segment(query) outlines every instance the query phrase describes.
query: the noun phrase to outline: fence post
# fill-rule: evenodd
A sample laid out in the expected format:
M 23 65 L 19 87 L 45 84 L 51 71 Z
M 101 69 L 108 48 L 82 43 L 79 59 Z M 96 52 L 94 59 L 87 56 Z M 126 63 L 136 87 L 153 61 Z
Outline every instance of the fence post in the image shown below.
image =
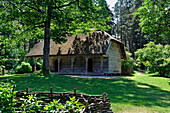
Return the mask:
M 50 89 L 51 101 L 53 101 L 53 91 L 51 87 Z
M 76 88 L 74 88 L 74 96 L 76 96 Z
M 103 97 L 103 102 L 105 102 L 107 97 L 107 93 L 103 93 L 102 99 Z

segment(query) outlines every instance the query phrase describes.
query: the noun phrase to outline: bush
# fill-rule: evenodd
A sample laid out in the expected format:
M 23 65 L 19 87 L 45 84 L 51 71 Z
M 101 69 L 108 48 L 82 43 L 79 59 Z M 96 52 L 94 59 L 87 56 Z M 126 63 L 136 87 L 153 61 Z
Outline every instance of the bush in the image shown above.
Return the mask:
M 21 112 L 27 113 L 28 112 L 36 112 L 34 113 L 41 112 L 51 112 L 60 113 L 60 112 L 64 113 L 68 112 L 79 113 L 82 109 L 84 106 L 77 101 L 75 97 L 72 98 L 64 104 L 59 102 L 59 101 L 54 100 L 48 104 L 44 106 L 45 103 L 44 102 L 37 99 L 36 95 L 29 95 L 24 98 L 20 98 L 20 100 L 15 100 L 16 96 L 16 92 L 13 92 L 13 85 L 11 83 L 7 83 L 1 82 L 0 85 L 0 113 L 10 113 L 17 112 L 18 109 Z M 16 107 L 16 104 L 17 102 L 22 103 L 21 105 Z
M 139 66 L 142 64 L 143 64 L 147 67 L 147 71 L 152 72 L 150 73 L 154 73 L 158 72 L 160 76 L 165 76 L 170 77 L 170 51 L 169 53 L 170 49 L 170 45 L 168 45 L 164 46 L 159 44 L 160 45 L 155 45 L 154 42 L 149 42 L 151 43 L 146 44 L 144 48 L 143 49 L 139 49 L 135 52 L 137 59 L 138 60 L 136 60 Z
M 23 112 L 41 112 L 39 111 L 43 110 L 42 105 L 42 103 L 39 99 L 38 101 L 36 95 L 32 96 L 34 95 L 30 95 L 26 97 L 28 98 L 26 99 L 21 99 L 23 102 L 19 109 Z
M 5 83 L 1 82 L 0 85 L 0 112 L 6 113 L 10 113 L 14 112 L 15 108 L 13 107 L 16 103 L 15 96 L 16 92 L 13 92 L 13 85 L 10 83 Z
M 11 59 L 13 58 L 9 59 L 3 58 L 5 59 L 1 59 L 0 62 L 1 65 L 5 66 L 6 70 L 11 70 L 9 69 L 15 68 L 19 61 L 19 59 Z
M 43 61 L 43 60 L 39 58 L 36 63 L 37 69 L 38 70 L 42 69 Z
M 43 60 L 40 58 L 39 58 L 36 63 L 37 70 L 43 69 L 42 68 Z M 30 57 L 26 59 L 25 62 L 30 63 L 30 64 L 32 67 L 34 69 L 34 64 L 35 66 L 34 59 L 33 57 Z M 33 70 L 33 71 L 34 71 L 34 70 Z
M 58 102 L 60 101 L 52 100 L 54 101 L 44 107 L 45 111 L 48 112 L 54 111 L 54 112 L 58 113 L 62 112 L 63 113 L 67 113 L 71 112 L 74 113 L 78 113 L 82 110 L 83 106 L 82 105 L 78 103 L 78 99 L 77 101 L 75 97 L 71 98 L 70 97 L 70 101 L 66 101 L 66 103 L 64 104 Z
M 17 66 L 16 71 L 16 73 L 27 73 L 32 72 L 32 68 L 30 64 L 25 62 L 22 62 L 21 65 Z
M 121 59 L 121 69 L 122 67 L 121 71 L 122 69 L 122 74 L 130 74 L 133 70 L 134 65 L 135 67 L 135 62 L 133 58 L 131 56 L 132 54 L 128 52 L 126 52 L 127 59 Z

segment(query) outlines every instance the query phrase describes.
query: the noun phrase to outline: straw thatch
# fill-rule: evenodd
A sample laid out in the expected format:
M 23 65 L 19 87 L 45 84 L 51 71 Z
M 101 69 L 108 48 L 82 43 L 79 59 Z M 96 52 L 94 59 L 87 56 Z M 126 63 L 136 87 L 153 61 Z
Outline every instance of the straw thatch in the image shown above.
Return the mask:
M 124 46 L 121 41 L 113 37 L 107 33 L 103 31 L 97 31 L 93 33 L 91 33 L 88 35 L 82 34 L 74 36 L 76 35 L 74 35 L 66 37 L 64 37 L 68 40 L 66 42 L 61 44 L 56 44 L 51 38 L 50 43 L 50 56 L 57 55 L 75 55 L 79 54 L 83 55 L 98 54 L 106 54 L 106 52 L 109 46 L 110 41 L 114 41 L 120 45 L 121 58 L 126 58 L 124 47 Z M 26 56 L 29 57 L 43 56 L 43 51 L 44 41 L 37 43 L 32 49 Z

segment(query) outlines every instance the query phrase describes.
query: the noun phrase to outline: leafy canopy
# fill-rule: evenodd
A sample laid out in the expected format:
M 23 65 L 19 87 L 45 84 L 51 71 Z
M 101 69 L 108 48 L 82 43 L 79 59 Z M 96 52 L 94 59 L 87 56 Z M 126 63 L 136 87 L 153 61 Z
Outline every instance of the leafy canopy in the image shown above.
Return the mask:
M 170 5 L 169 7 L 170 1 L 168 0 L 144 0 L 144 1 L 143 5 L 139 8 L 137 13 L 136 13 L 140 18 L 140 24 L 138 24 L 142 27 L 142 31 L 147 34 L 147 38 L 154 41 L 155 42 L 164 43 L 168 43 L 170 42 L 169 38 L 170 34 L 170 26 L 169 22 L 170 14 Z
M 8 28 L 13 29 L 13 34 L 15 33 L 17 36 L 26 34 L 27 35 L 31 35 L 33 38 L 35 34 L 38 37 L 42 37 L 44 33 L 44 27 L 45 27 L 44 23 L 50 18 L 50 27 L 51 31 L 50 36 L 60 42 L 59 37 L 64 36 L 69 33 L 74 33 L 78 34 L 87 31 L 91 28 L 95 28 L 104 30 L 109 28 L 110 27 L 106 25 L 106 21 L 110 21 L 110 17 L 108 14 L 108 10 L 106 10 L 106 3 L 102 0 L 48 0 L 7 0 L 5 1 L 1 1 L 0 4 L 2 7 L 0 8 L 1 12 L 1 16 L 2 20 L 0 20 L 2 26 L 6 26 L 8 24 Z
M 149 42 L 151 43 L 146 44 L 144 48 L 142 49 L 138 49 L 135 53 L 137 57 L 136 61 L 137 61 L 139 65 L 143 63 L 146 67 L 150 67 L 152 72 L 159 72 L 160 75 L 163 76 L 167 75 L 168 77 L 170 74 L 170 51 L 169 53 L 170 49 L 170 45 L 168 45 L 164 46 L 159 44 L 160 45 L 155 45 L 154 42 Z

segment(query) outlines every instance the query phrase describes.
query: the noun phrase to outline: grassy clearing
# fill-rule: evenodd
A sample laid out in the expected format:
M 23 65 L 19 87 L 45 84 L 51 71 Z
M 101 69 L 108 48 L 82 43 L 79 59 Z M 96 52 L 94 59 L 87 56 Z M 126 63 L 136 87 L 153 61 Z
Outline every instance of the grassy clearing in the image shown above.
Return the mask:
M 134 74 L 134 76 L 130 77 L 115 78 L 111 79 L 99 78 L 78 78 L 52 74 L 52 76 L 47 77 L 43 76 L 39 73 L 34 73 L 32 74 L 25 74 L 19 75 L 21 74 L 10 75 L 0 76 L 0 81 L 4 81 L 11 80 L 15 81 L 16 86 L 16 90 L 23 90 L 27 87 L 31 88 L 31 90 L 36 91 L 49 91 L 51 86 L 55 92 L 60 92 L 73 91 L 74 88 L 76 88 L 78 92 L 88 94 L 101 94 L 104 92 L 108 93 L 110 98 L 111 98 L 111 102 L 113 110 L 116 113 L 141 113 L 156 113 L 154 112 L 161 113 L 165 113 L 170 112 L 170 78 L 154 77 L 143 74 Z

